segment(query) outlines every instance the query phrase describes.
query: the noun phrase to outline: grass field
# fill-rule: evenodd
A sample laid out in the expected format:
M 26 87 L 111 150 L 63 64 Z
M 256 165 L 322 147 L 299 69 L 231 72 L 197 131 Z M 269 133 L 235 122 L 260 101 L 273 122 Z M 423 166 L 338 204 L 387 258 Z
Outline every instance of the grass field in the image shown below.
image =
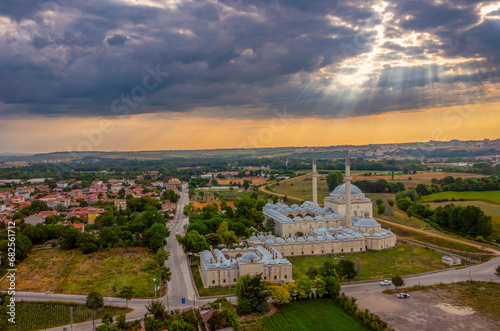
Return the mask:
M 84 255 L 78 250 L 72 250 L 66 251 L 58 249 L 34 250 L 29 257 L 18 265 L 16 289 L 20 291 L 29 291 L 40 292 L 53 291 L 59 293 L 86 294 L 92 291 L 98 291 L 104 296 L 116 296 L 116 290 L 128 285 L 133 285 L 135 290 L 135 297 L 150 297 L 154 295 L 153 275 L 141 270 L 151 255 L 147 248 L 135 247 L 133 248 L 115 248 L 108 251 Z M 4 280 L 0 285 L 0 289 L 5 289 L 8 281 Z
M 31 302 L 21 301 L 16 304 L 16 324 L 11 326 L 6 330 L 37 330 L 55 327 L 69 324 L 71 322 L 70 317 L 70 310 L 73 306 L 73 323 L 78 323 L 92 320 L 92 310 L 86 308 L 84 304 L 61 302 Z M 96 312 L 96 322 L 99 322 L 105 312 L 109 312 L 113 315 L 117 315 L 123 313 L 127 313 L 131 309 L 116 307 L 106 306 Z
M 245 178 L 241 178 L 223 179 L 216 179 L 218 183 L 218 185 L 225 186 L 225 185 L 229 185 L 230 182 L 235 183 L 239 183 L 243 184 L 244 180 L 250 180 L 253 186 L 254 185 L 261 185 L 265 183 L 268 179 L 267 178 L 257 177 L 249 177 Z
M 500 283 L 478 282 L 476 281 L 472 283 L 466 282 L 461 282 L 449 284 L 442 284 L 426 286 L 416 286 L 408 288 L 395 290 L 387 290 L 382 292 L 389 294 L 402 292 L 423 291 L 436 291 L 440 290 L 444 292 L 441 295 L 449 301 L 451 299 L 454 303 L 472 308 L 474 310 L 482 315 L 495 321 L 500 321 L 500 311 L 498 308 L 498 304 L 500 301 Z
M 325 330 L 348 331 L 368 330 L 353 318 L 348 315 L 332 302 L 325 299 L 319 300 L 310 300 L 294 302 L 280 306 L 276 313 L 268 317 L 261 318 L 259 322 L 262 331 L 294 331 Z
M 191 199 L 195 202 L 208 203 L 219 202 L 223 197 L 227 201 L 235 200 L 241 198 L 249 197 L 251 195 L 248 193 L 238 192 L 238 190 L 205 190 L 201 191 L 196 191 L 196 195 Z M 203 196 L 200 196 L 200 192 L 203 192 Z
M 500 215 L 500 204 L 498 204 L 482 201 L 448 201 L 446 202 L 429 202 L 430 207 L 434 209 L 440 206 L 445 206 L 445 205 L 453 203 L 455 205 L 466 206 L 470 205 L 474 205 L 481 208 L 486 214 L 491 215 Z
M 208 288 L 204 288 L 200 273 L 198 267 L 200 264 L 200 257 L 191 257 L 191 271 L 193 275 L 194 281 L 200 296 L 210 296 L 230 294 L 234 294 L 235 289 L 233 285 L 233 287 L 224 287 L 220 286 Z
M 468 200 L 476 200 L 488 202 L 495 204 L 500 204 L 500 191 L 473 191 L 461 192 L 447 191 L 445 192 L 441 192 L 429 195 L 423 196 L 420 199 L 421 202 L 433 202 L 433 201 L 446 199 L 450 200 L 454 199 L 457 200 L 461 199 Z M 453 202 L 452 200 L 448 202 Z
M 340 261 L 341 257 L 353 261 L 357 258 L 361 259 L 362 266 L 360 276 L 360 280 L 385 278 L 394 276 L 399 271 L 400 275 L 406 275 L 436 270 L 445 269 L 447 266 L 441 263 L 442 254 L 432 250 L 419 247 L 402 242 L 398 242 L 395 248 L 379 251 L 374 251 L 370 250 L 362 253 L 347 254 L 341 255 L 325 255 L 301 257 L 286 257 L 293 264 L 293 274 L 294 280 L 303 279 L 307 279 L 306 271 L 311 267 L 320 267 L 325 261 L 335 259 L 334 261 Z
M 278 182 L 273 188 L 275 192 L 291 197 L 312 201 L 312 180 L 310 176 L 301 176 L 290 180 Z M 328 189 L 326 181 L 326 177 L 318 177 L 318 203 L 323 205 L 324 197 L 329 196 L 330 192 Z

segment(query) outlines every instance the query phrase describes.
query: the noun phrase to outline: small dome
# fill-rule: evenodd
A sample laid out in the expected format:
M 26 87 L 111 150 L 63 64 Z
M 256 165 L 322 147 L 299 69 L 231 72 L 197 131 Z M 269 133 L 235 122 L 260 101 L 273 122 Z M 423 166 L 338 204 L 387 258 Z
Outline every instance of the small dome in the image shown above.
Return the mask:
M 237 250 L 237 251 L 242 249 L 239 247 L 238 247 L 234 249 Z
M 272 235 L 268 235 L 267 238 L 268 239 L 273 239 L 276 237 Z
M 346 194 L 345 189 L 346 191 L 346 184 L 344 183 L 335 188 L 332 192 L 331 194 L 334 195 L 341 196 L 345 196 Z M 351 184 L 351 195 L 363 195 L 362 191 L 355 185 Z
M 310 221 L 314 219 L 312 217 L 308 215 L 309 216 L 305 216 L 304 219 L 304 221 Z
M 277 238 L 276 239 L 276 243 L 285 243 L 285 240 L 283 238 L 279 237 Z
M 267 244 L 273 244 L 276 242 L 272 239 L 268 239 L 264 242 Z
M 337 231 L 342 231 L 345 229 L 341 226 L 340 225 L 337 229 Z
M 289 238 L 285 241 L 288 243 L 295 243 L 295 239 L 293 238 Z
M 376 227 L 381 225 L 375 220 L 370 218 L 369 218 L 362 218 L 358 220 L 354 225 L 360 227 Z
M 299 237 L 295 240 L 298 242 L 305 242 L 306 241 L 303 237 Z
M 267 238 L 263 235 L 259 235 L 258 239 L 259 238 L 260 240 L 264 240 Z
M 302 221 L 303 219 L 301 217 L 297 216 L 292 220 L 295 221 Z
M 365 232 L 364 234 L 363 232 L 363 236 L 368 237 L 366 236 L 370 236 L 370 234 Z
M 260 260 L 260 257 L 256 254 L 252 252 L 248 252 L 244 254 L 243 255 L 240 259 L 240 260 L 245 262 L 256 261 Z
M 324 218 L 322 216 L 318 215 L 314 217 L 314 220 L 323 220 Z
M 229 250 L 227 248 L 223 248 L 221 251 L 224 252 Z
M 296 204 L 292 204 L 291 208 L 297 208 L 300 207 Z
M 208 268 L 216 268 L 219 266 L 216 264 L 212 264 L 208 265 Z
M 331 235 L 327 234 L 326 236 L 326 240 L 334 240 L 335 238 Z
M 292 209 L 288 207 L 288 208 L 285 209 L 284 212 L 293 212 L 293 210 Z
M 340 234 L 338 236 L 337 234 L 337 239 L 344 239 L 344 236 Z
M 321 236 L 319 236 L 315 239 L 318 241 L 324 241 L 325 239 L 325 237 Z
M 259 239 L 255 236 L 253 235 L 247 240 L 252 241 L 256 241 Z
M 313 237 L 311 236 L 308 236 L 306 240 L 307 241 L 312 242 L 317 240 Z

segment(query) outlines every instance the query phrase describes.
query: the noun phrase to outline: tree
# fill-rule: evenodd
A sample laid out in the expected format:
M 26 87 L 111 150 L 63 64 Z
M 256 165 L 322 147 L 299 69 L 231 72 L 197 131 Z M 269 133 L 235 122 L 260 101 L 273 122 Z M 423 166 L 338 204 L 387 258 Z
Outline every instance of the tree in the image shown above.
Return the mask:
M 231 249 L 235 246 L 233 245 L 239 243 L 239 241 L 234 232 L 235 231 L 229 231 L 228 228 L 228 223 L 227 221 L 223 221 L 220 225 L 218 231 L 217 229 L 217 234 L 219 237 L 221 241 L 227 248 Z
M 304 299 L 309 298 L 312 292 L 312 282 L 309 280 L 305 280 L 301 279 L 296 282 L 297 295 L 299 299 Z
M 384 213 L 386 209 L 385 205 L 384 204 L 381 204 L 377 205 L 377 211 L 379 215 L 380 213 L 380 215 Z
M 126 300 L 126 306 L 128 309 L 128 300 L 131 300 L 134 294 L 134 291 L 132 286 L 126 286 L 118 293 L 118 297 Z
M 358 256 L 355 260 L 355 268 L 358 279 L 358 281 L 359 281 L 362 265 L 362 263 Z
M 242 187 L 246 190 L 248 190 L 249 189 L 251 185 L 251 181 L 246 179 L 243 182 Z
M 182 245 L 184 253 L 189 253 L 187 252 L 196 253 L 209 249 L 209 246 L 204 236 L 199 234 L 196 230 L 192 230 L 187 232 L 185 236 L 180 236 L 177 238 L 178 242 Z
M 500 265 L 496 267 L 495 271 L 495 275 L 500 278 Z
M 326 181 L 327 180 L 328 189 L 332 192 L 335 188 L 343 183 L 343 176 L 342 172 L 339 171 L 335 171 L 328 174 Z
M 66 250 L 73 249 L 77 247 L 77 240 L 78 236 L 82 233 L 80 231 L 72 227 L 66 227 L 63 231 L 62 235 L 59 238 L 59 244 L 61 248 L 62 249 Z
M 217 180 L 216 179 L 212 179 L 211 182 L 211 186 L 218 186 L 219 185 Z
M 340 284 L 338 278 L 335 276 L 328 276 L 323 278 L 325 282 L 325 286 L 326 296 L 327 296 L 334 299 L 337 298 L 340 292 Z
M 164 303 L 158 300 L 154 300 L 150 302 L 150 304 L 145 306 L 148 313 L 148 314 L 153 315 L 155 319 L 159 320 L 164 318 L 165 314 L 165 308 Z
M 277 304 L 279 305 L 281 304 L 285 304 L 290 302 L 290 293 L 286 284 L 276 284 L 269 281 L 265 281 L 267 290 L 270 295 L 271 299 Z
M 236 285 L 236 289 L 235 293 L 237 298 L 237 308 L 241 313 L 246 314 L 256 311 L 259 312 L 264 312 L 268 311 L 269 307 L 267 300 L 270 294 L 266 290 L 265 285 L 260 274 L 252 276 L 248 275 L 244 275 L 239 278 Z
M 95 311 L 103 307 L 104 304 L 102 295 L 98 292 L 94 291 L 88 294 L 86 301 L 86 307 L 92 310 L 93 312 L 93 329 L 95 329 Z
M 394 199 L 391 198 L 387 200 L 387 202 L 391 207 L 394 206 Z
M 157 251 L 164 246 L 166 239 L 170 233 L 168 229 L 166 228 L 164 224 L 160 223 L 154 223 L 153 225 L 144 231 L 143 236 L 143 240 L 144 246 L 149 247 L 152 251 L 156 252 Z
M 339 276 L 342 277 L 346 277 L 348 281 L 356 277 L 357 273 L 356 274 L 355 264 L 353 261 L 349 260 L 341 260 L 339 263 Z
M 106 325 L 111 325 L 113 322 L 113 315 L 109 312 L 105 312 L 102 317 L 102 322 Z M 128 306 L 127 307 L 128 309 Z
M 306 270 L 306 274 L 310 280 L 314 279 L 318 277 L 320 273 L 318 268 L 314 267 L 309 267 L 307 271 Z
M 319 276 L 314 279 L 313 284 L 315 288 L 316 294 L 318 296 L 321 298 L 322 297 L 326 294 L 327 294 L 326 283 L 323 277 L 319 277 Z
M 393 285 L 397 288 L 399 287 L 403 287 L 405 284 L 404 279 L 399 275 L 397 275 L 392 277 L 392 281 Z

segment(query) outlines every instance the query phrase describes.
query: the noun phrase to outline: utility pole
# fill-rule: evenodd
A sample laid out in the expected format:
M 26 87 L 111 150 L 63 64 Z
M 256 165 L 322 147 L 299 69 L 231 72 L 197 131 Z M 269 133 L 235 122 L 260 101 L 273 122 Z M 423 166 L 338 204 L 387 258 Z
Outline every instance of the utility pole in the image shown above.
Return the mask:
M 156 284 L 156 278 L 153 279 L 154 283 L 154 291 L 155 293 L 154 296 L 156 300 L 156 289 L 157 291 Z
M 71 331 L 73 331 L 73 307 L 70 307 L 70 315 L 71 327 Z

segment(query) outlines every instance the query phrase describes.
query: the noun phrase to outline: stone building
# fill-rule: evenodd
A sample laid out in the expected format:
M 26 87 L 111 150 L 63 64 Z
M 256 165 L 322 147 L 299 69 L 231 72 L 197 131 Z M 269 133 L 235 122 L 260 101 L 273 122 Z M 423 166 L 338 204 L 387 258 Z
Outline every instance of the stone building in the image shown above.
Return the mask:
M 372 217 L 372 204 L 371 199 L 365 197 L 359 188 L 351 184 L 349 158 L 347 154 L 346 160 L 345 183 L 337 186 L 329 196 L 325 198 L 324 208 L 313 202 L 307 201 L 300 206 L 296 204 L 289 206 L 280 201 L 275 204 L 270 201 L 262 209 L 267 222 L 274 223 L 274 232 L 278 237 L 253 236 L 248 239 L 249 245 L 255 246 L 266 245 L 274 248 L 284 256 L 311 255 L 357 252 L 368 250 L 379 250 L 394 247 L 398 238 L 389 230 L 382 229 L 381 225 Z M 317 187 L 316 165 L 313 161 L 313 188 Z
M 232 286 L 236 285 L 238 278 L 244 275 L 254 275 L 261 274 L 264 279 L 277 283 L 292 282 L 292 264 L 286 259 L 274 248 L 265 244 L 256 247 L 243 249 L 237 248 L 232 250 L 224 249 L 221 250 L 215 249 L 206 250 L 200 253 L 200 272 L 204 287 L 223 286 Z

